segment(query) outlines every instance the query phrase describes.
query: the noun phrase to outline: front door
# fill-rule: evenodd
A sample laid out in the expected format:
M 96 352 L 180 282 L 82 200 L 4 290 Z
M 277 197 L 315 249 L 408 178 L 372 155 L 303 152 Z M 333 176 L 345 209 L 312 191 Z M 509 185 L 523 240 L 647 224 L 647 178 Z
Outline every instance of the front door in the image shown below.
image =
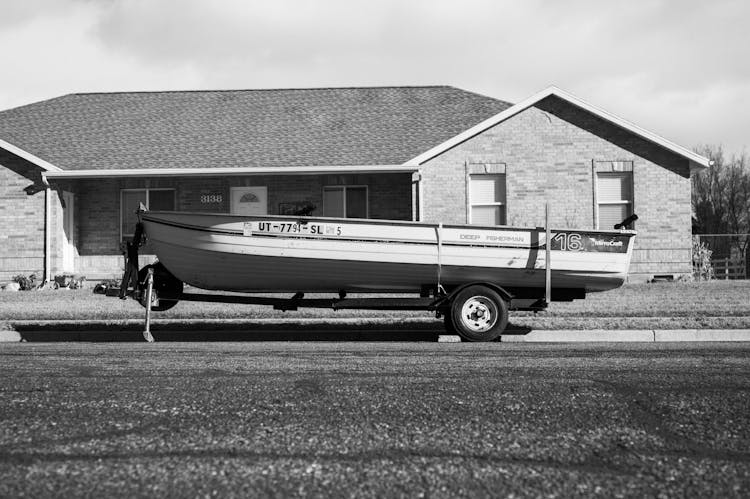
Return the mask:
M 246 186 L 244 187 L 231 187 L 231 213 L 243 215 L 268 215 L 268 195 L 266 186 Z
M 75 208 L 74 204 L 75 200 L 74 194 L 63 190 L 62 198 L 64 204 L 62 212 L 63 214 L 62 261 L 62 270 L 65 272 L 74 272 L 75 268 L 75 229 L 74 216 Z

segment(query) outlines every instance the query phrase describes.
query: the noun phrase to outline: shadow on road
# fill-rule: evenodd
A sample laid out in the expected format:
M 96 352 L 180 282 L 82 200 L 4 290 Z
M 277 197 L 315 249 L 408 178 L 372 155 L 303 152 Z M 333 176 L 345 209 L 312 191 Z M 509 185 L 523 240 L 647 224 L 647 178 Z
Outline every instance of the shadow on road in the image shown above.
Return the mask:
M 219 326 L 210 328 L 202 326 L 175 329 L 152 327 L 151 332 L 156 341 L 167 342 L 259 342 L 282 341 L 322 342 L 339 341 L 400 342 L 438 342 L 439 336 L 447 334 L 442 327 L 431 324 L 422 324 L 399 327 L 384 325 L 370 324 L 358 327 L 325 323 L 312 326 L 285 327 L 249 326 L 237 328 Z M 21 341 L 33 342 L 144 342 L 142 326 L 120 326 L 89 328 L 59 327 L 52 326 L 43 327 L 35 326 L 18 326 L 14 329 L 21 335 Z M 529 329 L 512 327 L 503 334 L 526 334 Z
M 373 341 L 436 342 L 440 333 L 436 331 L 378 330 L 357 331 L 353 330 L 310 331 L 302 330 L 254 330 L 176 331 L 151 329 L 155 341 L 168 342 L 236 342 L 240 341 L 257 342 L 280 341 Z M 142 330 L 133 330 L 67 331 L 19 331 L 22 341 L 33 342 L 144 342 Z

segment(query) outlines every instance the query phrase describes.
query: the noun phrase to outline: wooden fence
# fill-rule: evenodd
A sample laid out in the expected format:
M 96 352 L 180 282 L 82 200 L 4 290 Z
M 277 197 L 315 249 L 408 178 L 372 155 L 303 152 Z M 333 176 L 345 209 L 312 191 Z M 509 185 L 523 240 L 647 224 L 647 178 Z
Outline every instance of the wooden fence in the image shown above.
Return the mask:
M 711 252 L 711 262 L 715 279 L 747 279 L 749 270 L 747 261 L 746 253 L 750 244 L 750 234 L 745 233 L 735 234 L 728 234 L 695 234 L 694 238 L 697 242 L 705 245 Z
M 744 261 L 740 261 L 732 260 L 728 258 L 716 259 L 712 260 L 712 264 L 714 272 L 714 279 L 746 279 L 746 270 Z

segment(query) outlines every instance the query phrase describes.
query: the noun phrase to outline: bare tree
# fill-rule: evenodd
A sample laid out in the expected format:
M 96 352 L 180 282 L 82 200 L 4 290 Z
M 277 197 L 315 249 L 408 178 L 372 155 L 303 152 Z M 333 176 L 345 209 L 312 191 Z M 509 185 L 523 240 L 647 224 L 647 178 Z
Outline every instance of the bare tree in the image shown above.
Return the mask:
M 715 161 L 713 166 L 693 176 L 692 183 L 692 204 L 694 219 L 694 233 L 732 234 L 736 235 L 713 241 L 712 246 L 715 256 L 728 257 L 745 257 L 746 273 L 750 273 L 750 255 L 747 250 L 750 243 L 750 205 L 750 162 L 746 153 L 726 159 L 721 146 L 704 146 L 695 150 Z

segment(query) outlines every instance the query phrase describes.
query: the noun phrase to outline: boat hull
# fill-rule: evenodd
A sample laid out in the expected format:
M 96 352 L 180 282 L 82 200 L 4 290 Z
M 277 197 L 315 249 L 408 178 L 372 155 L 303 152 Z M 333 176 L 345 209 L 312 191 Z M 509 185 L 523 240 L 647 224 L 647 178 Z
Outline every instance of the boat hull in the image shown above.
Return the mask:
M 448 288 L 472 282 L 491 282 L 508 289 L 543 289 L 545 285 L 545 267 L 544 232 L 537 228 L 479 228 L 471 226 L 444 226 L 417 223 L 311 219 L 302 220 L 286 217 L 238 217 L 234 216 L 146 212 L 141 216 L 150 245 L 164 266 L 181 281 L 203 289 L 250 292 L 416 292 L 439 283 Z M 562 247 L 551 251 L 553 288 L 575 289 L 587 292 L 608 290 L 619 286 L 625 281 L 632 248 L 632 233 L 557 231 L 561 234 L 597 234 L 601 248 L 572 251 L 567 247 L 577 238 L 559 237 Z M 273 232 L 268 224 L 281 224 L 282 232 Z M 293 229 L 300 232 L 283 233 L 288 224 Z

